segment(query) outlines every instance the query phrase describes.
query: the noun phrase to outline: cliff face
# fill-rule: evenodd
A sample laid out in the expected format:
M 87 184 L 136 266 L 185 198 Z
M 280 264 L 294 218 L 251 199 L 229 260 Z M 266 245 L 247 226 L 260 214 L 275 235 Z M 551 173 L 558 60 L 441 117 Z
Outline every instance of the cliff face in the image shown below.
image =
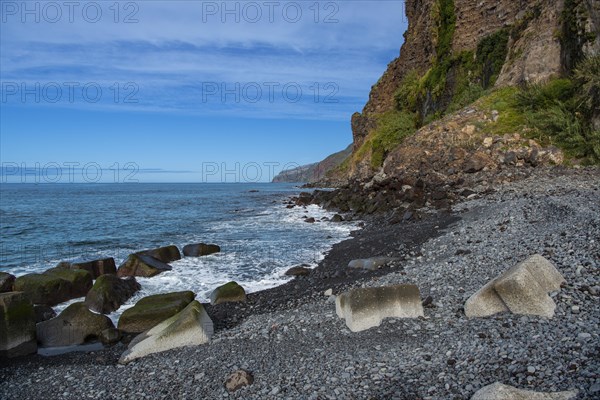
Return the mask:
M 331 155 L 319 162 L 302 166 L 296 168 L 283 171 L 273 178 L 273 183 L 280 183 L 284 182 L 295 183 L 313 183 L 323 179 L 327 172 L 337 167 L 349 157 L 352 151 L 352 144 L 344 150 Z
M 600 47 L 600 1 L 591 0 L 406 0 L 406 12 L 409 23 L 399 57 L 391 62 L 380 80 L 373 86 L 367 103 L 361 113 L 352 115 L 353 150 L 352 161 L 346 167 L 329 174 L 329 181 L 339 183 L 352 179 L 365 180 L 377 173 L 392 150 L 393 142 L 373 138 L 373 133 L 382 127 L 382 117 L 398 109 L 398 90 L 410 80 L 417 76 L 416 89 L 405 91 L 404 96 L 420 91 L 412 105 L 418 128 L 445 114 L 455 104 L 468 105 L 456 101 L 457 96 L 471 91 L 475 83 L 483 90 L 497 87 L 544 82 L 551 78 L 558 77 L 573 69 L 576 62 L 586 55 L 598 54 Z M 474 78 L 471 69 L 481 71 Z

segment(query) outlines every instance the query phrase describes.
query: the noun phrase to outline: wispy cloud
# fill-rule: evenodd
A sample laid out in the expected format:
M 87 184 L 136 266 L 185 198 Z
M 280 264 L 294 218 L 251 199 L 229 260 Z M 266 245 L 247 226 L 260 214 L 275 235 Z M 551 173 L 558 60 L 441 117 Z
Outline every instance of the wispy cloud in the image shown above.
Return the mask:
M 238 116 L 265 118 L 345 119 L 364 104 L 369 87 L 381 74 L 385 65 L 397 51 L 405 27 L 402 1 L 280 2 L 270 10 L 261 2 L 146 1 L 118 3 L 118 15 L 112 2 L 101 2 L 102 19 L 92 24 L 83 12 L 84 3 L 70 15 L 64 10 L 61 18 L 54 24 L 46 20 L 56 14 L 44 15 L 44 2 L 40 3 L 40 23 L 35 23 L 31 15 L 22 23 L 23 10 L 7 9 L 3 0 L 0 60 L 4 102 L 10 104 L 31 103 L 32 96 L 23 98 L 20 85 L 17 89 L 5 83 L 17 83 L 31 90 L 38 81 L 41 85 L 41 104 L 56 106 L 43 97 L 54 92 L 43 93 L 44 85 L 53 82 L 63 86 L 65 82 L 94 83 L 102 89 L 103 95 L 96 103 L 75 92 L 75 99 L 69 99 L 65 87 L 58 105 L 72 107 L 119 109 L 128 111 L 177 112 L 205 115 Z M 257 17 L 251 4 L 257 4 L 262 15 L 255 23 L 249 22 Z M 134 102 L 126 102 L 125 97 L 135 91 Z M 300 5 L 301 18 L 296 12 L 293 4 Z M 298 100 L 294 90 L 299 88 L 302 92 Z M 136 23 L 123 23 L 130 16 Z M 135 89 L 124 87 L 133 82 Z M 20 8 L 25 3 L 13 2 Z

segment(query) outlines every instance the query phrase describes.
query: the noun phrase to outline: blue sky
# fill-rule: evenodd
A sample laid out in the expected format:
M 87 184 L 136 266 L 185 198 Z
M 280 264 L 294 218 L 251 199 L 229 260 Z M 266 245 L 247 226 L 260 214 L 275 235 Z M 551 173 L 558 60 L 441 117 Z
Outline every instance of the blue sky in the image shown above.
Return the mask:
M 115 181 L 114 168 L 136 169 L 133 178 L 143 182 L 266 181 L 282 168 L 317 161 L 351 143 L 350 117 L 353 112 L 362 110 L 370 89 L 392 59 L 398 55 L 406 25 L 402 1 L 298 1 L 294 2 L 120 1 L 74 2 L 71 7 L 62 2 L 17 2 L 1 0 L 0 41 L 0 150 L 2 181 L 63 181 Z M 126 171 L 117 178 L 123 182 Z

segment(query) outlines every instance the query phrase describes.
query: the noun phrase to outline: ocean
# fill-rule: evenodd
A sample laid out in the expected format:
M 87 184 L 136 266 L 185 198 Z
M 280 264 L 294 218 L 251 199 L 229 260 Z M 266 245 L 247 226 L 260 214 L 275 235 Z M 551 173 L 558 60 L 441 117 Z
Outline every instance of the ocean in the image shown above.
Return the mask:
M 310 224 L 303 221 L 306 215 L 318 220 L 334 215 L 316 206 L 286 208 L 283 200 L 302 191 L 296 185 L 287 183 L 249 184 L 0 184 L 0 270 L 19 276 L 28 273 L 39 273 L 55 266 L 61 261 L 84 261 L 113 256 L 118 265 L 132 252 L 168 245 L 177 245 L 180 249 L 187 244 L 202 242 L 221 245 L 221 253 L 198 258 L 187 258 L 171 263 L 173 270 L 151 278 L 137 278 L 143 289 L 110 317 L 115 321 L 122 312 L 144 296 L 175 291 L 190 290 L 198 294 L 196 298 L 204 302 L 215 287 L 233 280 L 251 292 L 278 286 L 291 279 L 283 275 L 288 268 L 300 264 L 317 265 L 332 245 L 348 238 L 356 223 L 339 223 L 321 222 Z M 59 311 L 77 299 L 55 307 Z

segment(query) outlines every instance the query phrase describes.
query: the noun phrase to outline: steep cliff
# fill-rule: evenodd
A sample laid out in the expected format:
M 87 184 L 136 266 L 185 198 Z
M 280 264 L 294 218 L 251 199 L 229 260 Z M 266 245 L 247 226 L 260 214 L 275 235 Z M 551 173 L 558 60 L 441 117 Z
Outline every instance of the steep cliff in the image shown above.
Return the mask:
M 600 54 L 600 1 L 591 0 L 406 0 L 406 13 L 409 23 L 399 57 L 391 62 L 380 80 L 373 86 L 367 103 L 361 113 L 352 115 L 353 153 L 342 165 L 327 175 L 326 183 L 342 184 L 350 180 L 368 180 L 380 171 L 400 171 L 404 158 L 397 157 L 405 140 L 419 134 L 427 125 L 444 117 L 446 121 L 453 121 L 452 114 L 503 87 L 541 84 L 562 77 L 569 77 L 582 59 Z M 525 135 L 535 130 L 523 120 L 516 131 L 510 124 L 498 124 L 509 129 L 505 132 L 490 128 L 484 133 Z M 457 146 L 437 140 L 438 148 L 422 149 L 434 152 Z M 482 134 L 480 128 L 488 121 L 470 121 L 476 128 L 468 132 Z M 498 117 L 498 110 L 481 110 L 495 113 L 494 120 L 516 117 L 508 112 Z M 471 151 L 465 151 L 465 157 L 472 156 Z M 460 133 L 465 126 L 456 126 Z M 589 133 L 581 140 L 589 140 Z M 515 106 L 510 111 L 514 114 Z
M 326 173 L 336 168 L 344 162 L 352 153 L 352 144 L 345 149 L 339 152 L 333 154 L 321 161 L 316 163 L 305 165 L 295 168 L 283 171 L 273 178 L 274 183 L 288 182 L 291 183 L 313 183 L 325 178 Z

